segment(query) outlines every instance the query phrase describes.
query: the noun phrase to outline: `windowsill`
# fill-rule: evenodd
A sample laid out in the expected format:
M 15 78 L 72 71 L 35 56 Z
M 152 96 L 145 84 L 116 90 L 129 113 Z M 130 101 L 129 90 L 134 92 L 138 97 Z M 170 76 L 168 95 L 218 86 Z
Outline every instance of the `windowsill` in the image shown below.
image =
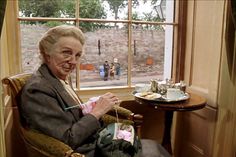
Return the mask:
M 134 91 L 134 87 L 132 86 L 133 87 L 122 86 L 116 87 L 112 86 L 114 87 L 107 87 L 91 88 L 84 88 L 80 90 L 76 89 L 75 90 L 80 97 L 83 101 L 87 101 L 89 98 L 105 94 L 106 92 L 110 92 L 115 94 L 119 99 L 123 101 L 134 100 L 132 93 Z
M 81 88 L 80 91 L 84 91 L 99 90 L 106 90 L 121 89 L 127 89 L 134 88 L 134 86 L 129 87 L 127 86 L 109 86 L 105 87 L 97 87 L 91 88 L 87 87 L 89 88 L 84 87 L 86 88 Z

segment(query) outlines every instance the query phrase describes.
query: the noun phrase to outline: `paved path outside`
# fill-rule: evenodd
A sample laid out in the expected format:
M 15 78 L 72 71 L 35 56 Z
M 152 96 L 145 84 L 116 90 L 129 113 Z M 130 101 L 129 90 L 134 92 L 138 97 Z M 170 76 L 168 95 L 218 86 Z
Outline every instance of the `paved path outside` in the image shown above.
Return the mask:
M 122 78 L 119 79 L 121 80 L 115 80 L 117 79 L 112 80 L 108 80 L 106 81 L 102 80 L 102 77 L 101 80 L 99 80 L 97 79 L 92 81 L 92 80 L 88 82 L 83 82 L 79 85 L 82 87 L 97 87 L 114 86 L 126 86 L 127 84 L 127 79 L 126 77 L 122 77 Z M 138 83 L 150 83 L 148 82 L 152 79 L 157 79 L 161 77 L 162 76 L 143 76 L 139 77 L 133 77 L 132 80 L 132 84 L 134 85 Z

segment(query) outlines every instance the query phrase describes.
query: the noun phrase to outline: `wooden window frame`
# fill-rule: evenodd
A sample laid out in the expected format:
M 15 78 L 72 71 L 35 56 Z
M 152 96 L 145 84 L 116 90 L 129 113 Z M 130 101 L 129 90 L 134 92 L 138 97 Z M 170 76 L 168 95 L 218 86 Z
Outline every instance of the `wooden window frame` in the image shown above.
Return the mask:
M 58 18 L 36 17 L 18 17 L 18 24 L 22 21 L 61 21 L 59 22 L 67 21 L 71 21 L 75 22 L 76 26 L 79 26 L 79 22 L 93 22 L 116 23 L 127 23 L 129 27 L 128 28 L 128 62 L 127 87 L 116 87 L 107 89 L 97 89 L 93 88 L 92 90 L 95 91 L 102 91 L 100 92 L 114 90 L 119 92 L 120 93 L 127 90 L 128 88 L 128 91 L 132 91 L 134 87 L 132 87 L 131 82 L 131 67 L 132 55 L 131 46 L 132 30 L 131 25 L 134 24 L 140 24 L 163 25 L 170 25 L 174 27 L 174 37 L 173 41 L 174 45 L 172 59 L 172 77 L 176 82 L 184 79 L 185 52 L 186 32 L 186 21 L 187 5 L 187 1 L 183 0 L 177 0 L 175 1 L 174 12 L 174 21 L 173 23 L 167 22 L 140 21 L 136 21 L 131 19 L 131 12 L 132 8 L 131 4 L 131 0 L 129 0 L 128 7 L 128 20 L 117 20 L 101 19 L 97 19 L 79 18 L 79 0 L 77 0 L 76 7 L 76 13 L 75 18 Z M 79 84 L 80 77 L 79 70 L 77 70 L 76 74 L 77 76 L 76 80 L 77 78 L 76 84 L 77 82 L 77 88 L 78 92 L 83 93 L 89 93 L 91 90 L 84 90 L 84 92 L 80 89 Z M 18 1 L 14 2 L 17 3 L 17 10 L 18 8 Z M 20 28 L 18 27 L 19 29 L 18 31 L 20 35 Z M 175 22 L 176 21 L 178 21 L 178 23 Z M 79 69 L 78 66 L 77 69 Z

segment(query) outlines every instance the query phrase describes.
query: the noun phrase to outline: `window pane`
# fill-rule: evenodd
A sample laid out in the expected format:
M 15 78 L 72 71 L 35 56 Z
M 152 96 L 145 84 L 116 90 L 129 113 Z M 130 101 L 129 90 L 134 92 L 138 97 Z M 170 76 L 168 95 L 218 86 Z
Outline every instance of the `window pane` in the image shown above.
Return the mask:
M 84 50 L 84 54 L 81 59 L 80 70 L 80 88 L 87 87 L 94 87 L 117 86 L 122 86 L 127 85 L 127 71 L 128 63 L 127 65 L 128 53 L 128 42 L 127 31 L 126 27 L 119 23 L 116 24 L 112 23 L 95 23 L 81 22 L 80 25 L 84 31 L 86 39 Z M 105 61 L 107 61 L 109 66 L 104 66 Z M 112 62 L 114 65 L 113 69 L 111 69 Z M 114 74 L 110 73 L 114 70 Z M 117 27 L 119 24 L 120 28 Z M 105 69 L 108 68 L 108 70 Z
M 36 70 L 39 66 L 41 62 L 40 61 L 39 57 L 38 42 L 45 31 L 47 31 L 49 27 L 42 25 L 32 25 L 22 24 L 20 25 L 21 31 L 21 43 L 22 61 L 22 66 L 23 72 L 32 72 Z
M 170 50 L 171 54 L 167 54 L 171 56 L 172 56 L 172 46 L 168 45 L 168 42 L 165 42 L 167 38 L 166 34 L 166 30 L 163 26 L 159 25 L 134 25 L 133 28 L 134 28 L 132 33 L 133 38 L 132 45 L 133 56 L 132 77 L 132 81 L 131 79 L 132 84 L 141 83 L 149 83 L 151 79 L 159 79 L 163 80 L 165 76 L 164 77 L 164 68 L 166 60 L 165 59 L 166 52 Z M 172 32 L 170 32 L 169 36 L 168 41 L 172 41 Z M 171 67 L 167 67 L 165 70 L 171 70 Z
M 167 0 L 169 1 L 163 0 L 147 0 L 146 2 L 140 1 L 139 0 L 139 5 L 133 5 L 132 12 L 132 16 L 133 20 L 149 21 L 164 22 L 173 22 L 173 12 L 174 0 Z
M 75 14 L 76 0 L 19 0 L 19 16 L 22 17 L 59 17 L 63 18 L 68 17 L 75 17 Z
M 43 24 L 39 21 L 37 21 L 35 25 L 27 24 L 20 24 L 21 35 L 21 39 L 22 65 L 23 72 L 32 72 L 36 70 L 39 66 L 41 62 L 41 61 L 39 58 L 39 54 L 38 43 L 43 34 L 51 27 L 63 24 L 62 22 L 50 21 L 47 22 Z
M 116 0 L 102 0 L 104 1 L 98 0 L 80 0 L 80 9 L 79 7 L 80 13 L 80 17 L 83 18 L 102 19 L 108 19 L 112 20 L 123 19 L 127 19 L 128 11 L 128 0 L 122 0 L 124 1 Z

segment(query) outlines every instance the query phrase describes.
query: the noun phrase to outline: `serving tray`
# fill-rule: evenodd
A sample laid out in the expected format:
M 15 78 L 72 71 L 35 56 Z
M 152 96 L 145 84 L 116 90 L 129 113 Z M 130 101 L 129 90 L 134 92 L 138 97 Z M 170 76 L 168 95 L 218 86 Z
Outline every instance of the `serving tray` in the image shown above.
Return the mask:
M 144 97 L 143 98 L 142 93 L 136 91 L 132 91 L 134 92 L 132 93 L 134 97 L 150 101 L 163 102 L 175 102 L 187 100 L 191 97 L 190 96 L 188 93 L 185 93 L 180 97 L 176 99 L 167 99 L 165 95 L 161 95 L 157 93 L 152 93 L 156 95 L 154 97 L 150 99 L 151 98 Z

